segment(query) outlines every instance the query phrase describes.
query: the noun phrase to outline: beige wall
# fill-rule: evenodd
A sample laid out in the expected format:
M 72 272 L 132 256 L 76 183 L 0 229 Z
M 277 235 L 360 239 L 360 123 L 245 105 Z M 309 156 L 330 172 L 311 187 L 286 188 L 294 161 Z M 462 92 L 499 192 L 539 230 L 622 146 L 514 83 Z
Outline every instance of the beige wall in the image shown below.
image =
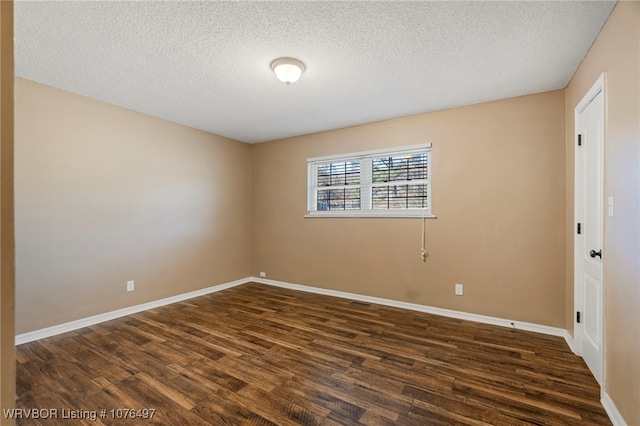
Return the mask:
M 605 389 L 629 425 L 640 425 L 640 193 L 640 2 L 619 2 L 595 42 L 566 89 L 567 204 L 566 327 L 573 331 L 573 258 L 574 109 L 602 72 L 606 72 L 605 197 L 614 196 L 614 217 L 605 217 L 604 276 L 605 308 Z
M 564 91 L 556 91 L 443 111 L 256 145 L 252 149 L 253 213 L 253 276 L 264 270 L 271 279 L 517 320 L 563 327 L 565 310 L 565 233 L 564 222 L 565 206 Z M 427 249 L 430 256 L 426 264 L 420 260 L 421 224 L 419 219 L 371 219 L 303 218 L 306 212 L 306 158 L 365 150 L 424 143 L 433 142 L 432 197 L 435 220 L 427 220 Z M 465 284 L 465 296 L 454 296 L 455 282 Z
M 249 146 L 21 79 L 16 80 L 16 145 L 17 334 L 265 272 L 273 279 L 492 316 L 573 329 L 573 110 L 600 73 L 607 72 L 606 195 L 616 196 L 615 217 L 607 218 L 605 247 L 606 389 L 628 424 L 640 424 L 640 284 L 640 2 L 619 2 L 567 89 Z M 306 157 L 433 142 L 433 209 L 438 219 L 427 221 L 428 262 L 422 263 L 419 255 L 421 222 L 415 219 L 306 219 Z M 13 327 L 6 262 L 6 180 L 2 190 L 2 372 L 2 404 L 13 384 L 3 378 L 13 372 L 13 350 L 5 343 L 6 331 Z M 3 102 L 1 174 L 7 171 L 6 109 Z M 452 291 L 455 282 L 465 283 L 465 295 L 457 298 Z M 136 279 L 136 292 L 125 293 L 125 280 Z M 7 63 L 3 41 L 3 82 Z
M 22 333 L 250 276 L 251 227 L 250 218 L 250 146 L 244 144 L 21 79 L 16 79 L 16 146 L 15 167 L 17 292 L 16 333 Z M 127 280 L 135 280 L 136 288 L 131 294 L 125 291 Z
M 14 237 L 13 214 L 13 184 L 14 104 L 13 11 L 13 1 L 1 1 L 0 7 L 0 181 L 0 337 L 0 409 L 9 409 L 14 407 L 15 401 L 15 358 L 14 335 Z M 0 425 L 11 425 L 15 422 L 0 415 Z

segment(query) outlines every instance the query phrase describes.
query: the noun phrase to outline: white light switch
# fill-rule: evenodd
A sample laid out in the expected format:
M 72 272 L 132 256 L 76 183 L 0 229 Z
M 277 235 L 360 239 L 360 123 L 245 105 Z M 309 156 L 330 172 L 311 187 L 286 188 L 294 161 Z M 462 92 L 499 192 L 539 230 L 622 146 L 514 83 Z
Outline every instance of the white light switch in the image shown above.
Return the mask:
M 613 196 L 609 196 L 608 199 L 608 215 L 609 217 L 613 217 L 614 215 L 614 201 Z
M 128 281 L 127 282 L 127 292 L 129 292 L 134 291 L 135 287 L 135 282 L 132 280 Z
M 456 283 L 455 286 L 455 294 L 458 295 L 463 295 L 463 284 L 460 284 Z

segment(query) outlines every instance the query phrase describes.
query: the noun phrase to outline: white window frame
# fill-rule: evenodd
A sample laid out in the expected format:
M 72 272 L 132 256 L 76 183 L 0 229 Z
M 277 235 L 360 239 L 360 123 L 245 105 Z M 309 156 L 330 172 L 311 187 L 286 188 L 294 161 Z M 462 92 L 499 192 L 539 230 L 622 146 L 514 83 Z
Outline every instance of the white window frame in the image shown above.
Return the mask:
M 431 143 L 388 149 L 374 150 L 319 157 L 307 158 L 308 169 L 307 186 L 307 213 L 306 218 L 327 217 L 352 218 L 378 218 L 382 217 L 403 218 L 437 218 L 431 212 Z M 427 207 L 423 208 L 399 209 L 372 209 L 372 186 L 389 186 L 389 182 L 378 184 L 361 181 L 358 186 L 361 190 L 360 209 L 355 210 L 317 210 L 317 174 L 318 166 L 326 163 L 339 162 L 360 161 L 361 177 L 372 176 L 371 167 L 373 158 L 400 156 L 427 152 Z M 416 182 L 410 181 L 398 181 L 391 184 L 405 185 Z

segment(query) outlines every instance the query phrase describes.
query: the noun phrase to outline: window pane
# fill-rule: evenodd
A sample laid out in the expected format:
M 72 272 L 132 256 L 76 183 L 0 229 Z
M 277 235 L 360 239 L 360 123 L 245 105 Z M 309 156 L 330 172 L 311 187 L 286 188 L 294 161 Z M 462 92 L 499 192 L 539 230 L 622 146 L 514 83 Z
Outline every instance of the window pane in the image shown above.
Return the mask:
M 406 204 L 407 196 L 407 185 L 391 185 L 389 191 L 389 209 L 398 209 L 407 208 L 407 202 Z
M 331 199 L 329 202 L 329 210 L 344 210 L 344 199 L 340 198 L 342 199 Z
M 390 198 L 401 198 L 403 199 L 407 197 L 407 185 L 392 185 L 394 186 L 390 186 Z
M 421 153 L 412 155 L 374 158 L 372 161 L 373 179 L 373 183 L 384 182 L 415 180 L 422 180 L 427 179 L 427 153 Z
M 352 162 L 347 162 L 345 172 L 346 175 L 345 180 L 347 185 L 359 185 L 361 180 L 360 179 L 360 161 L 354 161 Z
M 427 154 L 421 153 L 410 157 L 408 163 L 408 174 L 409 180 L 426 179 L 428 178 L 427 173 Z
M 427 207 L 426 200 L 426 198 L 417 198 L 413 197 L 412 199 L 411 196 L 408 200 L 408 208 L 423 208 Z
M 330 181 L 333 186 L 345 185 L 345 179 L 346 163 L 332 163 L 330 166 Z
M 333 189 L 329 191 L 329 210 L 344 210 L 344 195 L 345 189 Z
M 373 209 L 389 209 L 388 201 L 389 191 L 389 187 L 385 186 L 386 187 L 376 187 L 372 188 L 372 205 Z
M 360 184 L 360 161 L 347 161 L 318 165 L 318 169 L 317 187 L 329 186 L 335 186 L 356 185 Z
M 317 191 L 317 210 L 320 211 L 324 211 L 329 209 L 329 191 L 324 189 Z
M 346 189 L 343 188 L 339 189 L 318 189 L 317 194 L 317 211 L 331 210 L 360 209 L 360 188 L 350 188 Z
M 408 185 L 408 197 L 425 197 L 426 199 L 427 191 L 427 185 L 425 184 L 420 184 L 416 185 Z
M 317 186 L 320 187 L 325 186 L 329 186 L 330 184 L 330 177 L 327 173 L 327 175 L 320 175 L 319 173 L 318 178 Z
M 427 184 L 417 184 L 415 185 L 396 185 L 380 186 L 372 188 L 372 209 L 396 209 L 419 208 L 423 208 L 427 206 Z
M 389 182 L 390 164 L 389 158 L 374 158 L 372 161 L 372 173 L 373 177 L 372 181 L 375 183 L 380 182 Z
M 345 189 L 345 209 L 360 209 L 360 188 L 353 188 L 351 189 Z

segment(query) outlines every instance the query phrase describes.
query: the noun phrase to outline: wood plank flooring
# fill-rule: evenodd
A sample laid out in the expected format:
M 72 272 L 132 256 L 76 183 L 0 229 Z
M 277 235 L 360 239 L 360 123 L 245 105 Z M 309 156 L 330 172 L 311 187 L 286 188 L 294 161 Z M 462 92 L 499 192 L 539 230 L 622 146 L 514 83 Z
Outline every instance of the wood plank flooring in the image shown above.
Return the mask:
M 58 409 L 58 419 L 18 419 L 18 424 L 57 424 L 260 425 L 606 425 L 610 423 L 599 401 L 599 387 L 582 360 L 571 353 L 562 338 L 262 285 L 252 283 L 19 346 L 17 350 L 18 408 Z M 97 410 L 98 419 L 61 419 L 62 410 Z M 123 419 L 122 408 L 156 410 L 152 418 Z M 126 412 L 144 416 L 143 411 Z

